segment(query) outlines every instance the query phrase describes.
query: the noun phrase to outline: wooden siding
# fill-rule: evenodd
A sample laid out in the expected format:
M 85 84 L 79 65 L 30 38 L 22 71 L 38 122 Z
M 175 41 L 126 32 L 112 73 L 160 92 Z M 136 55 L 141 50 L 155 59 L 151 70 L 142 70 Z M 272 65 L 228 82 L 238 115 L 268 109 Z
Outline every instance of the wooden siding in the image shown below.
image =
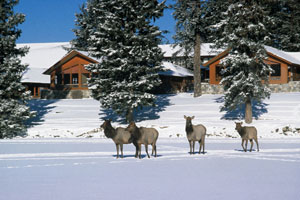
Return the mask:
M 272 84 L 283 84 L 288 83 L 290 76 L 288 69 L 288 64 L 275 57 L 271 56 L 269 56 L 269 57 L 265 62 L 265 63 L 270 64 L 280 64 L 281 70 L 281 76 L 276 77 L 270 75 L 269 79 L 269 83 Z M 209 74 L 210 79 L 209 83 L 215 85 L 220 83 L 220 79 L 217 76 L 217 67 L 220 63 L 220 59 L 217 59 L 209 65 Z
M 83 57 L 79 55 L 75 55 L 75 56 L 68 60 L 51 72 L 51 83 L 50 85 L 51 89 L 68 90 L 88 90 L 88 89 L 87 85 L 83 84 L 82 81 L 82 74 L 89 74 L 90 77 L 90 72 L 85 69 L 84 65 L 90 64 L 91 62 Z M 61 84 L 59 84 L 59 85 L 55 83 L 56 75 L 58 75 L 61 74 Z M 70 74 L 70 84 L 65 84 L 66 81 L 64 75 L 66 74 Z M 77 74 L 78 82 L 78 84 L 72 84 L 72 80 L 75 76 L 75 74 Z

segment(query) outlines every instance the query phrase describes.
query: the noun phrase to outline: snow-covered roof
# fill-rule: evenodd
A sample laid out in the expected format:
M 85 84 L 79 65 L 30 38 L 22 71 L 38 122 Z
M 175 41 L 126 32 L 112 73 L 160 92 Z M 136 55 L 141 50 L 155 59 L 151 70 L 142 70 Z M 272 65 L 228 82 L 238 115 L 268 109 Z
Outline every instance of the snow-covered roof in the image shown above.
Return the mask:
M 215 56 L 223 51 L 224 50 L 216 50 L 212 48 L 213 43 L 202 43 L 201 48 L 201 56 Z M 166 44 L 162 45 L 159 45 L 163 52 L 165 57 L 172 57 L 172 55 L 176 52 L 180 50 L 180 47 L 178 46 L 175 47 L 174 44 Z M 183 52 L 180 52 L 179 54 L 178 52 L 178 56 L 183 56 Z
M 68 51 L 63 48 L 66 47 L 70 47 L 70 43 L 68 42 L 61 42 L 57 43 L 33 43 L 17 44 L 17 48 L 23 47 L 26 46 L 30 48 L 28 53 L 23 57 L 22 56 L 21 60 L 23 64 L 28 64 L 30 69 L 31 68 L 48 68 L 54 64 L 64 56 L 67 52 Z
M 50 79 L 48 75 L 43 75 L 42 73 L 48 68 L 54 64 L 64 56 L 67 52 L 68 51 L 63 48 L 66 47 L 70 47 L 70 43 L 68 42 L 61 42 L 57 43 L 31 43 L 17 44 L 17 48 L 20 48 L 25 46 L 29 47 L 29 51 L 25 56 L 21 58 L 21 62 L 22 64 L 26 64 L 28 65 L 28 69 L 24 74 L 22 78 L 22 82 L 41 83 L 46 83 L 50 84 Z
M 290 62 L 294 64 L 300 65 L 300 52 L 287 52 L 279 50 L 275 48 L 269 46 L 265 46 L 265 47 L 267 51 L 268 52 L 285 60 Z
M 21 82 L 24 83 L 39 83 L 50 84 L 50 79 L 49 75 L 44 75 L 43 72 L 47 69 L 45 68 L 28 68 L 28 69 L 24 74 L 22 77 Z
M 169 62 L 163 62 L 162 64 L 164 71 L 158 73 L 161 75 L 169 76 L 186 77 L 193 76 L 193 73 L 189 70 L 185 68 L 179 66 Z

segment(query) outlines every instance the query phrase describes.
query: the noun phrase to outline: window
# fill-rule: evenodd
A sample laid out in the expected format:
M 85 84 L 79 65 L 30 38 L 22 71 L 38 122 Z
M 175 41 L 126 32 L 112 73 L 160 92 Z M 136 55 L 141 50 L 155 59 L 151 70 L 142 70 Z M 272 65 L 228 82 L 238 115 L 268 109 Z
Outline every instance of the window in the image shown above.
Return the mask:
M 70 84 L 70 74 L 64 74 L 64 83 L 65 85 Z
M 78 84 L 78 74 L 72 74 L 72 84 L 76 84 L 74 85 Z
M 221 65 L 217 65 L 216 68 L 216 81 L 221 81 L 222 77 L 222 73 L 223 67 Z
M 88 73 L 84 73 L 82 74 L 81 75 L 81 81 L 83 86 L 87 86 L 87 79 L 89 78 L 89 74 Z
M 271 76 L 281 76 L 281 68 L 280 64 L 272 64 L 271 67 L 274 71 L 271 73 Z
M 61 85 L 62 83 L 62 75 L 60 74 L 56 74 L 55 77 L 55 85 Z

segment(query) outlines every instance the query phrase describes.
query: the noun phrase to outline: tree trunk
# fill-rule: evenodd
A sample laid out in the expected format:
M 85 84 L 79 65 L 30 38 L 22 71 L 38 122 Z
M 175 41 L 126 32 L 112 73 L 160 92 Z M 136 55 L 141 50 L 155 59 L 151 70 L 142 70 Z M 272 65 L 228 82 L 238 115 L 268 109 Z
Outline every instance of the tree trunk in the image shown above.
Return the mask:
M 129 123 L 134 121 L 133 116 L 133 110 L 131 108 L 127 111 L 126 116 L 126 121 Z
M 247 97 L 247 99 L 245 103 L 246 104 L 245 113 L 245 122 L 249 124 L 252 123 L 252 107 L 251 98 L 249 97 Z
M 198 97 L 202 95 L 201 88 L 201 67 L 200 69 L 201 63 L 201 40 L 200 33 L 196 33 L 195 43 L 194 48 L 194 97 Z

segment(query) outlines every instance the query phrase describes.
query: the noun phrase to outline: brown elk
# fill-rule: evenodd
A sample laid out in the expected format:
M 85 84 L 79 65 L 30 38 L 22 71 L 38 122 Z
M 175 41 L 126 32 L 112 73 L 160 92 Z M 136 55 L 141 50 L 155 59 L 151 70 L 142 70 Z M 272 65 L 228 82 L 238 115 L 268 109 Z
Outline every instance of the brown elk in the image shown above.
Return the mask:
M 236 126 L 236 128 L 235 128 L 241 137 L 242 139 L 242 147 L 245 152 L 247 151 L 247 147 L 248 141 L 249 139 L 251 144 L 250 152 L 252 151 L 253 145 L 253 140 L 255 140 L 257 147 L 257 151 L 259 151 L 259 148 L 257 136 L 257 129 L 254 127 L 253 126 L 249 127 L 244 127 L 242 126 L 242 122 L 235 122 Z M 246 142 L 245 147 L 244 146 L 244 142 Z
M 107 138 L 111 138 L 114 142 L 116 146 L 117 154 L 117 158 L 119 158 L 119 147 L 121 151 L 121 158 L 123 158 L 123 144 L 128 144 L 132 143 L 133 140 L 132 135 L 130 132 L 124 130 L 126 129 L 121 127 L 116 128 L 116 129 L 112 127 L 111 122 L 111 120 L 105 120 L 103 124 L 100 127 L 104 129 L 104 133 Z
M 206 130 L 205 126 L 201 125 L 202 124 L 197 125 L 193 125 L 192 122 L 192 121 L 194 118 L 194 116 L 191 117 L 187 116 L 184 115 L 184 119 L 186 120 L 186 130 L 187 138 L 189 142 L 190 146 L 190 154 L 194 154 L 195 142 L 198 141 L 200 146 L 199 149 L 199 155 L 201 152 L 201 148 L 203 148 L 202 154 L 203 153 L 204 155 L 205 145 L 205 140 Z
M 136 122 L 131 122 L 125 130 L 130 132 L 133 136 L 133 142 L 136 147 L 136 153 L 135 157 L 137 157 L 141 158 L 141 145 L 144 144 L 145 146 L 145 150 L 147 154 L 148 158 L 150 158 L 148 151 L 148 144 L 151 144 L 152 146 L 152 157 L 154 154 L 155 158 L 157 155 L 157 151 L 156 144 L 158 137 L 159 133 L 158 132 L 155 128 L 148 128 L 142 127 L 138 128 L 135 123 Z

